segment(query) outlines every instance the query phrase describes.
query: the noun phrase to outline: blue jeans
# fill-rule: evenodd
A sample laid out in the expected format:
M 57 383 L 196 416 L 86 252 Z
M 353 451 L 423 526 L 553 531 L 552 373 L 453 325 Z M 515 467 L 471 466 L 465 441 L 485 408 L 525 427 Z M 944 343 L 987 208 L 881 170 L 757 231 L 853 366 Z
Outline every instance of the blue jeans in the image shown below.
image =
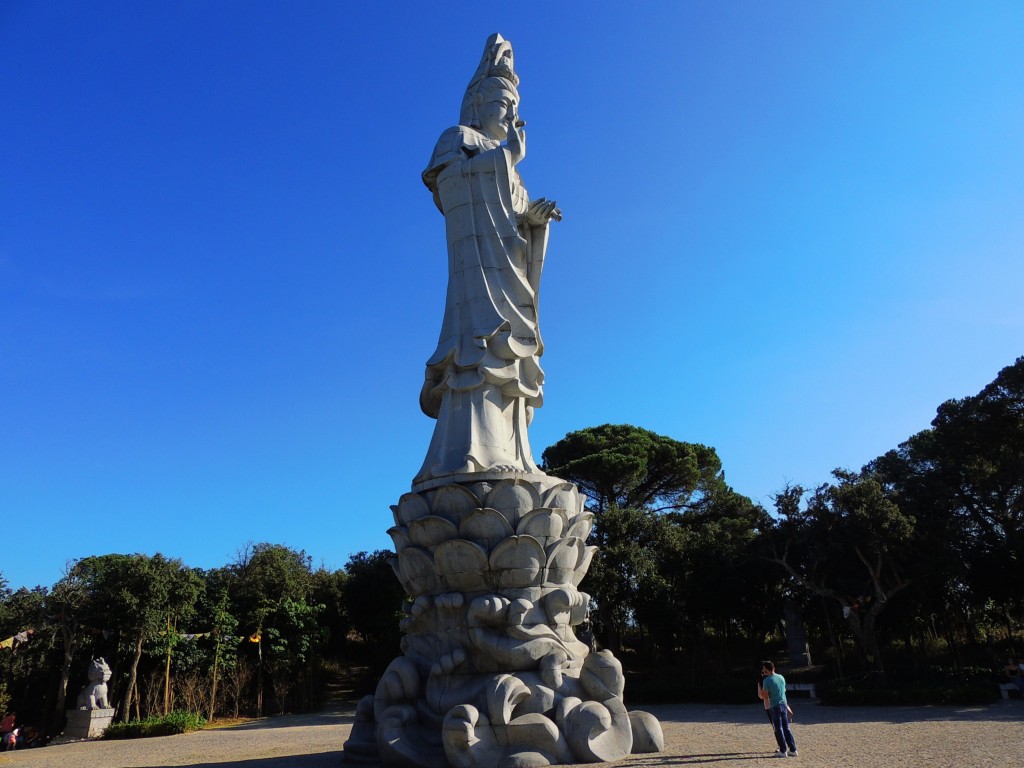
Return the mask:
M 769 713 L 777 742 L 779 746 L 779 750 L 784 752 L 788 749 L 791 753 L 797 750 L 796 743 L 790 728 L 787 707 L 787 703 L 784 701 L 769 708 Z

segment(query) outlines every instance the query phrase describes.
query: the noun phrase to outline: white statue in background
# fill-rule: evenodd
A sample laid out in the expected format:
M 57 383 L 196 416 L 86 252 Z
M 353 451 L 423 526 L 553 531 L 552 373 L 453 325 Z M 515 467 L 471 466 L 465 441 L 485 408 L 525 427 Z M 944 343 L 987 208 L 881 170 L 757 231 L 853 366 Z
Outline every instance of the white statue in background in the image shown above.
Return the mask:
M 449 276 L 445 311 L 437 348 L 428 360 L 420 401 L 422 410 L 437 421 L 426 459 L 413 483 L 471 473 L 539 473 L 528 442 L 527 429 L 534 409 L 542 404 L 544 375 L 538 360 L 544 350 L 538 323 L 538 297 L 550 219 L 562 219 L 555 202 L 540 198 L 531 201 L 516 168 L 526 155 L 525 123 L 518 118 L 519 98 L 511 45 L 498 34 L 488 39 L 482 60 L 465 93 L 459 125 L 444 131 L 422 176 L 446 222 Z

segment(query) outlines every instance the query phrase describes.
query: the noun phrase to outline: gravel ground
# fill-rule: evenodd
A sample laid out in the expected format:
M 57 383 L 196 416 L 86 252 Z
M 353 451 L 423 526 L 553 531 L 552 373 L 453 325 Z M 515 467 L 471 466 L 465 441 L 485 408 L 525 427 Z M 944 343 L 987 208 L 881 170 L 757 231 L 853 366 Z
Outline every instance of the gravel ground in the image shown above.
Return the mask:
M 1024 766 L 1024 701 L 1014 700 L 976 707 L 828 708 L 799 700 L 791 701 L 797 718 L 793 728 L 800 755 L 791 759 L 808 768 L 851 766 L 858 768 L 973 768 L 977 767 L 1010 768 Z M 233 727 L 176 736 L 113 742 L 83 742 L 0 754 L 0 768 L 40 767 L 65 768 L 161 768 L 167 766 L 244 768 L 339 768 L 340 750 L 352 723 L 353 708 L 342 707 L 321 713 L 268 719 Z M 663 722 L 667 748 L 662 754 L 635 756 L 616 764 L 633 768 L 674 768 L 678 766 L 713 766 L 726 761 L 748 766 L 772 765 L 775 741 L 763 710 L 756 701 L 749 706 L 664 705 L 647 708 Z

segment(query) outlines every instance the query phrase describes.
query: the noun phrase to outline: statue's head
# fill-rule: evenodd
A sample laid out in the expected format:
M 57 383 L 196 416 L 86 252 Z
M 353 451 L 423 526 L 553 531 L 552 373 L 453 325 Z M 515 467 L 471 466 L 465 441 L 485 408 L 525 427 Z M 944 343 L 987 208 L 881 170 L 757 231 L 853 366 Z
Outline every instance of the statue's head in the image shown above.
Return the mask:
M 88 680 L 98 682 L 106 682 L 110 680 L 111 676 L 111 671 L 105 659 L 99 658 L 92 661 L 89 666 L 88 673 Z
M 480 63 L 466 90 L 460 114 L 460 124 L 483 130 L 483 110 L 489 104 L 493 106 L 503 95 L 517 105 L 519 101 L 517 88 L 519 79 L 514 70 L 514 56 L 511 44 L 499 34 L 495 33 L 487 40 Z M 503 140 L 505 128 L 503 124 L 501 130 Z
M 478 129 L 492 139 L 502 140 L 506 138 L 508 122 L 518 109 L 519 97 L 517 90 L 510 81 L 500 77 L 490 77 L 480 82 L 472 97 L 466 99 L 460 124 Z

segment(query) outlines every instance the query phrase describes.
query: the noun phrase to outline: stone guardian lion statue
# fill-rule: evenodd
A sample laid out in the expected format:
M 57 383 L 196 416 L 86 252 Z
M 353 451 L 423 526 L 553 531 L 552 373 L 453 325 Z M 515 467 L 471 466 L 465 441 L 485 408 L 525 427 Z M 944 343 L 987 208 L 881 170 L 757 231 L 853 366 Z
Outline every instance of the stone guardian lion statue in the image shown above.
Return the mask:
M 89 666 L 88 673 L 89 682 L 80 693 L 77 700 L 77 706 L 79 710 L 109 709 L 107 681 L 111 678 L 111 670 L 104 658 L 99 658 L 92 661 Z

